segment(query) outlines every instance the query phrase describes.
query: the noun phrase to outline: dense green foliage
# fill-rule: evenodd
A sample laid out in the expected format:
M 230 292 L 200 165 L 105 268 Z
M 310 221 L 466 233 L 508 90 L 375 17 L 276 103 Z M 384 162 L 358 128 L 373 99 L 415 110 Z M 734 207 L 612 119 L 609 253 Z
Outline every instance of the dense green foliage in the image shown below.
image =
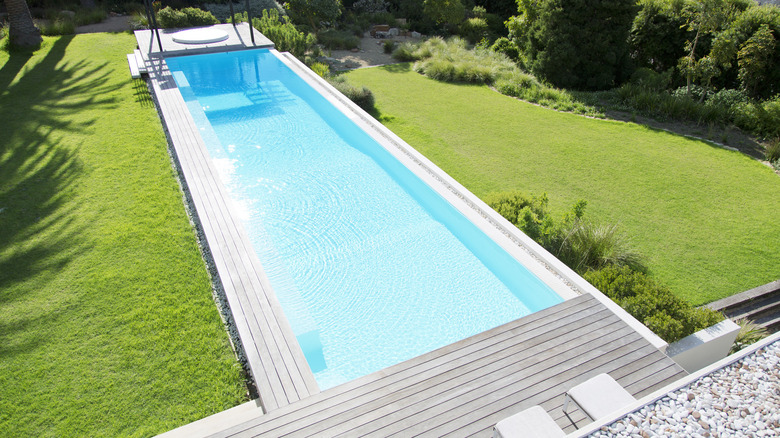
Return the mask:
M 770 5 L 762 6 L 743 0 L 641 0 L 639 13 L 634 21 L 630 39 L 632 54 L 636 67 L 649 67 L 657 72 L 674 71 L 672 87 L 685 84 L 689 74 L 694 83 L 717 89 L 742 89 L 752 97 L 767 98 L 780 92 L 780 46 L 776 43 L 780 35 L 780 8 Z
M 627 38 L 637 11 L 634 0 L 519 0 L 519 15 L 510 19 L 507 24 L 511 36 L 526 55 L 529 70 L 559 87 L 586 89 L 603 89 L 615 86 L 629 77 L 630 71 Z
M 218 24 L 219 22 L 211 13 L 198 8 L 188 7 L 178 10 L 170 7 L 166 7 L 157 12 L 157 19 L 160 26 L 164 28 L 181 28 L 203 26 Z
M 253 17 L 253 27 L 259 31 L 274 42 L 277 50 L 282 51 L 287 51 L 299 58 L 303 57 L 311 48 L 315 42 L 315 37 L 311 34 L 306 34 L 300 31 L 290 22 L 286 16 L 280 16 L 278 12 L 273 10 L 263 10 L 261 17 Z M 247 19 L 247 14 L 236 14 L 236 22 L 245 22 Z
M 594 108 L 576 102 L 568 92 L 546 86 L 530 75 L 521 71 L 509 58 L 498 51 L 479 46 L 470 50 L 464 41 L 456 37 L 446 41 L 438 36 L 417 44 L 405 43 L 399 46 L 393 54 L 395 58 L 405 61 L 415 61 L 414 70 L 438 80 L 454 82 L 465 82 L 493 84 L 498 91 L 504 94 L 537 103 L 557 109 L 585 114 L 595 114 Z
M 313 30 L 319 29 L 323 24 L 328 25 L 333 23 L 341 15 L 342 9 L 341 0 L 288 0 L 284 5 L 293 21 L 298 24 L 303 24 L 309 26 Z
M 619 233 L 616 225 L 598 225 L 584 219 L 585 201 L 581 200 L 575 203 L 571 210 L 557 221 L 549 211 L 547 195 L 529 198 L 517 191 L 488 194 L 484 199 L 486 203 L 569 267 L 580 274 L 607 266 L 628 266 L 634 269 L 644 269 L 639 255 L 630 245 L 623 235 Z
M 437 24 L 445 26 L 455 26 L 464 20 L 466 11 L 465 6 L 461 0 L 423 0 L 423 7 L 424 13 Z
M 0 437 L 77 436 L 93 437 L 153 436 L 247 401 L 246 386 L 212 296 L 210 279 L 184 206 L 160 121 L 144 83 L 129 79 L 125 55 L 137 47 L 135 37 L 128 34 L 90 34 L 46 39 L 37 52 L 0 52 L 0 231 Z
M 284 9 L 274 0 L 250 0 L 249 5 L 250 11 L 253 17 L 261 17 L 264 10 L 275 10 L 280 15 L 284 15 L 285 13 Z M 229 22 L 230 16 L 230 5 L 226 3 L 206 3 L 202 5 L 204 9 L 212 13 L 216 18 L 222 22 Z M 234 13 L 241 13 L 246 12 L 246 3 L 243 1 L 238 1 L 234 3 L 233 8 Z
M 367 87 L 356 87 L 348 82 L 345 76 L 337 76 L 328 78 L 329 83 L 335 87 L 340 92 L 364 110 L 371 113 L 375 109 L 374 105 L 375 103 L 373 93 Z
M 707 308 L 696 308 L 677 297 L 668 289 L 642 273 L 625 266 L 610 265 L 598 270 L 585 273 L 584 278 L 667 342 L 673 342 L 712 325 L 722 320 L 724 315 Z
M 352 33 L 346 31 L 342 31 L 334 29 L 328 29 L 320 32 L 317 35 L 317 42 L 325 48 L 333 50 L 347 50 L 359 47 L 360 43 L 360 39 Z
M 400 64 L 386 67 L 354 70 L 346 74 L 352 84 L 370 87 L 375 96 L 379 120 L 479 197 L 492 193 L 519 190 L 528 193 L 549 193 L 551 210 L 558 217 L 579 199 L 588 199 L 587 216 L 596 223 L 619 225 L 643 260 L 651 276 L 694 305 L 703 304 L 780 278 L 780 236 L 777 232 L 776 212 L 780 210 L 780 178 L 768 167 L 740 153 L 713 146 L 707 143 L 635 124 L 594 119 L 553 111 L 503 96 L 483 85 L 455 84 L 431 80 L 414 72 L 410 65 Z

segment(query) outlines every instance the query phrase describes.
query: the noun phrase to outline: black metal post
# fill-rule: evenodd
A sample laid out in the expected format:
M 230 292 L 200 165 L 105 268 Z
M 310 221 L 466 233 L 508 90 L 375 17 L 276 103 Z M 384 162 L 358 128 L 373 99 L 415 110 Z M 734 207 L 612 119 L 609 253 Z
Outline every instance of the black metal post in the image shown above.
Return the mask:
M 245 0 L 245 5 L 247 13 L 248 23 L 249 23 L 251 40 L 253 45 L 255 45 L 254 30 L 252 22 L 252 17 L 250 9 L 250 5 L 249 0 Z
M 145 0 L 144 4 L 146 11 L 148 24 L 152 33 L 152 37 L 153 39 L 156 33 L 160 53 L 164 52 L 163 51 L 159 31 L 153 7 L 152 0 Z
M 232 0 L 228 0 L 230 11 L 231 17 L 231 21 L 233 25 L 234 29 L 236 27 L 235 18 L 234 8 L 233 5 Z

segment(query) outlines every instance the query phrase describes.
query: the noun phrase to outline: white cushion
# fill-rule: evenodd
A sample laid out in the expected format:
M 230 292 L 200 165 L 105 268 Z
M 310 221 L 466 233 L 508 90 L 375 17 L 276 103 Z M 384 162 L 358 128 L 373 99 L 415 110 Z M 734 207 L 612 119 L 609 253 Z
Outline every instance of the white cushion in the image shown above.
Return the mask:
M 539 438 L 562 438 L 566 435 L 544 409 L 539 406 L 534 406 L 509 417 L 497 423 L 494 428 L 494 438 L 512 438 L 516 437 Z
M 600 374 L 572 388 L 567 393 L 588 416 L 595 420 L 622 408 L 636 401 L 636 399 L 611 377 L 606 374 Z

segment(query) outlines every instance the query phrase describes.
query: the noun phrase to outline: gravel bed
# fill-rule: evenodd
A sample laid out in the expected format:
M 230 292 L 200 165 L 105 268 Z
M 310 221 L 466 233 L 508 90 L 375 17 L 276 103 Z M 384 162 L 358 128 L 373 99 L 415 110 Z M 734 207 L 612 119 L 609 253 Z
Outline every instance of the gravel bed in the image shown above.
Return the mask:
M 705 376 L 686 386 L 670 393 L 658 400 L 589 435 L 591 437 L 651 437 L 662 436 L 701 437 L 780 437 L 780 341 L 777 341 L 734 363 Z

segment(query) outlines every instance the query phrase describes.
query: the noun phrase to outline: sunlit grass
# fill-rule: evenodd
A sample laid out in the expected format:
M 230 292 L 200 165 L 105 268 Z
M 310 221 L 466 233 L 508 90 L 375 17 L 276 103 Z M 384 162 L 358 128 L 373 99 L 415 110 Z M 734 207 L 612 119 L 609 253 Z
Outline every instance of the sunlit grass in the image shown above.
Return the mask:
M 190 224 L 167 152 L 163 130 L 143 84 L 130 79 L 125 56 L 136 46 L 132 35 L 93 34 L 47 39 L 35 54 L 0 52 L 0 338 L 0 436 L 151 436 L 229 408 L 247 399 L 241 372 L 212 298 L 209 278 Z
M 351 83 L 372 89 L 382 122 L 480 197 L 492 192 L 520 190 L 530 195 L 548 194 L 553 209 L 562 212 L 579 199 L 587 200 L 587 216 L 602 223 L 617 223 L 633 245 L 643 256 L 651 275 L 694 304 L 705 303 L 780 278 L 780 235 L 777 218 L 780 210 L 780 179 L 770 168 L 742 154 L 636 124 L 592 119 L 572 114 L 556 112 L 507 97 L 481 85 L 458 85 L 431 80 L 412 71 L 408 63 L 391 66 L 356 70 L 347 74 Z

